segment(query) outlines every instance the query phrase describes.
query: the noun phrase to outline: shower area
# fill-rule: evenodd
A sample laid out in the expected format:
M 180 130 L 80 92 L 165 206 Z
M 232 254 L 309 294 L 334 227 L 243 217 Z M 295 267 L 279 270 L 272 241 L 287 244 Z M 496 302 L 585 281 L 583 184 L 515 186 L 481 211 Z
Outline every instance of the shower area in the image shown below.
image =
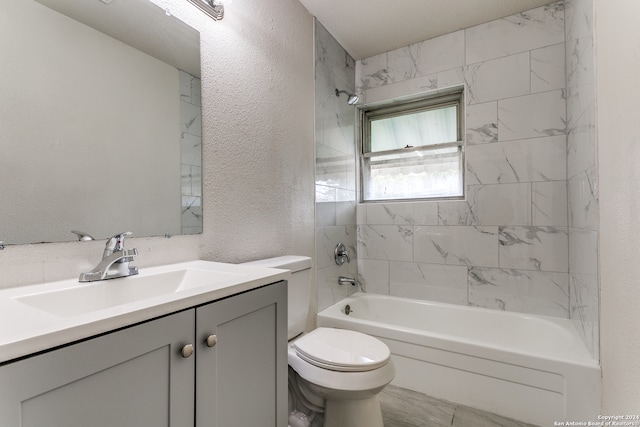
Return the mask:
M 566 0 L 370 57 L 355 61 L 319 22 L 315 22 L 316 146 L 316 235 L 318 312 L 356 292 L 356 287 L 338 284 L 339 276 L 356 277 L 366 292 L 571 319 L 594 359 L 599 359 L 598 320 L 598 230 L 593 27 L 593 0 Z M 358 204 L 357 188 L 358 151 L 355 135 L 356 107 L 348 104 L 348 94 L 358 94 L 361 104 L 395 99 L 459 85 L 465 87 L 465 200 Z M 343 243 L 350 253 L 350 262 L 339 266 L 333 261 L 336 244 Z

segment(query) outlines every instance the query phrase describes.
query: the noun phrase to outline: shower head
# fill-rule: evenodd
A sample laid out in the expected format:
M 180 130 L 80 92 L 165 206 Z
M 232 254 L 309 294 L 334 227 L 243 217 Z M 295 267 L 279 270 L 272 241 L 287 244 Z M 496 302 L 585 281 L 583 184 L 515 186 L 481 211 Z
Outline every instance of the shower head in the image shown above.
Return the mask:
M 342 92 L 348 96 L 348 100 L 347 101 L 348 105 L 353 105 L 357 103 L 359 99 L 359 97 L 344 90 L 341 90 L 335 89 L 335 93 L 338 98 Z

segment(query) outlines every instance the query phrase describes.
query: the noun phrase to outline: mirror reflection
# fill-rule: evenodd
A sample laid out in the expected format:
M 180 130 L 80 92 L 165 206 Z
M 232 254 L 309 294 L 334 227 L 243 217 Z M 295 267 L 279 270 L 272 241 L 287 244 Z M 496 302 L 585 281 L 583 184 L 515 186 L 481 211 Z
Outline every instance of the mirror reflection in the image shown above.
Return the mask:
M 3 63 L 0 74 L 0 239 L 7 244 L 72 241 L 80 238 L 71 231 L 81 231 L 98 240 L 129 229 L 137 237 L 202 232 L 201 183 L 201 122 L 199 33 L 147 0 L 23 0 L 0 2 L 0 53 Z

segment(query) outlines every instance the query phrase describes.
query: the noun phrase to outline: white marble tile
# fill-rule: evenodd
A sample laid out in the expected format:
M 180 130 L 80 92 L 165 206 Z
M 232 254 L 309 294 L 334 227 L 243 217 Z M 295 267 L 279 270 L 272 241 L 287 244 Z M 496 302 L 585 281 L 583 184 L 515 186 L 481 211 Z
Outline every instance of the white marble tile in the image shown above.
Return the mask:
M 384 85 L 372 88 L 366 90 L 366 102 L 369 103 L 394 99 L 400 97 L 417 95 L 423 92 L 427 92 L 438 88 L 437 79 L 437 75 L 435 74 L 418 77 L 403 81 Z
M 323 202 L 336 202 L 336 188 L 316 183 L 315 188 L 315 193 L 316 203 Z
M 467 305 L 467 266 L 398 262 L 390 262 L 390 294 L 395 296 Z
M 413 256 L 413 231 L 412 227 L 388 225 L 358 225 L 358 251 L 359 257 L 366 259 L 386 260 L 407 261 L 411 261 Z
M 466 150 L 467 169 L 466 183 L 470 185 L 527 182 L 561 180 L 566 179 L 566 136 L 536 138 L 490 144 L 485 144 L 468 146 Z
M 570 247 L 569 256 L 569 272 L 574 275 L 579 274 L 594 275 L 598 275 L 598 232 L 584 229 L 578 229 L 569 227 L 569 243 Z
M 348 165 L 354 162 L 353 157 L 331 147 L 317 142 L 316 147 L 316 184 L 338 188 L 349 189 Z
M 571 87 L 567 89 L 567 129 L 568 133 L 585 133 L 590 132 L 595 133 L 595 111 L 596 107 L 595 98 L 595 85 L 587 83 L 580 86 Z
M 568 275 L 564 273 L 556 273 L 508 269 L 482 268 L 474 267 L 469 270 L 469 305 L 515 312 L 519 312 L 568 318 L 569 310 L 569 290 Z
M 596 166 L 596 135 L 595 128 L 593 132 L 570 133 L 567 137 L 567 175 L 570 179 L 581 173 Z
M 466 63 L 469 64 L 513 54 L 564 42 L 564 7 L 562 1 L 541 7 L 469 28 L 465 30 L 466 44 Z
M 317 268 L 324 268 L 335 264 L 335 258 L 334 251 L 337 244 L 341 242 L 345 245 L 352 259 L 356 259 L 358 253 L 357 248 L 356 229 L 356 225 L 348 225 L 344 226 L 325 226 L 316 228 L 316 264 Z
M 464 30 L 455 32 L 430 39 L 416 44 L 417 50 L 417 58 L 416 62 L 417 70 L 417 75 L 422 76 L 431 74 L 464 66 L 465 65 L 464 42 Z
M 358 85 L 361 89 L 366 90 L 404 81 L 434 75 L 413 84 L 418 84 L 422 88 L 435 88 L 435 73 L 464 65 L 464 31 L 459 31 L 406 46 L 381 54 L 361 60 L 358 69 L 361 73 Z M 373 102 L 375 93 L 367 94 L 367 102 Z
M 569 223 L 571 227 L 583 229 L 598 230 L 598 206 L 597 185 L 596 166 L 585 171 L 568 180 L 568 201 Z
M 502 100 L 498 101 L 498 132 L 500 141 L 566 134 L 566 104 L 562 90 L 551 91 Z
M 317 201 L 315 205 L 316 219 L 316 229 L 325 226 L 336 226 L 336 203 L 332 201 L 328 202 L 324 201 Z
M 595 54 L 593 38 L 588 37 L 568 41 L 566 47 L 567 87 L 575 87 L 587 84 L 593 85 L 595 81 Z
M 389 266 L 390 262 L 385 260 L 373 260 L 358 258 L 357 262 L 358 268 L 358 278 L 367 292 L 371 293 L 387 295 L 390 293 Z
M 567 226 L 568 221 L 567 218 L 568 214 L 567 207 L 567 185 L 566 181 L 552 181 L 548 182 L 537 182 L 532 184 L 532 225 L 537 226 L 547 226 L 562 227 Z
M 372 225 L 376 224 L 381 225 L 437 225 L 438 221 L 438 207 L 436 202 L 417 202 L 413 203 L 373 203 L 366 205 L 367 215 L 367 224 Z
M 202 232 L 202 198 L 194 196 L 182 196 L 182 200 L 181 223 L 183 231 L 190 230 L 187 234 L 199 233 Z
M 202 167 L 198 166 L 191 166 L 191 196 L 202 197 Z
M 202 150 L 201 137 L 187 133 L 183 132 L 181 134 L 181 164 L 188 164 L 194 166 L 202 165 Z
M 505 57 L 469 65 L 465 69 L 465 81 L 467 86 L 466 103 L 473 104 L 530 94 L 530 56 L 529 51 Z
M 339 266 L 335 265 L 317 269 L 318 307 L 318 311 L 323 310 L 349 296 L 357 291 L 357 287 L 351 286 L 339 285 L 338 278 L 341 276 L 355 277 L 355 270 L 342 268 L 345 266 Z
M 388 62 L 386 53 L 382 53 L 374 56 L 362 59 L 359 62 L 360 66 L 359 67 L 360 73 L 358 77 L 360 81 L 356 81 L 356 85 L 363 90 L 377 87 L 394 82 L 388 70 Z
M 399 82 L 420 76 L 418 60 L 419 60 L 419 47 L 420 43 L 416 43 L 389 51 L 386 53 L 387 59 L 387 67 L 386 69 L 391 81 L 395 82 Z
M 457 86 L 465 83 L 465 67 L 456 67 L 456 68 L 439 72 L 437 74 L 437 85 L 439 89 Z
M 202 133 L 202 124 L 201 107 L 182 101 L 180 103 L 180 110 L 181 132 L 201 137 Z
M 414 229 L 414 261 L 425 263 L 456 265 L 498 267 L 498 227 L 448 226 L 421 226 Z
M 202 105 L 201 100 L 201 81 L 200 79 L 185 72 L 181 70 L 179 70 L 180 97 L 182 101 L 186 102 L 199 107 Z
M 570 282 L 570 318 L 573 319 L 577 330 L 583 339 L 587 347 L 595 359 L 599 360 L 599 341 L 598 286 L 598 278 L 596 274 L 588 275 L 577 275 L 571 274 L 569 278 Z
M 354 88 L 355 84 L 355 61 L 322 25 L 315 19 L 316 66 L 319 62 L 329 68 L 332 73 L 347 84 L 350 88 Z
M 565 0 L 565 28 L 566 40 L 572 40 L 584 37 L 592 37 L 594 29 L 594 4 L 593 0 Z
M 351 189 L 336 189 L 336 202 L 348 202 L 355 203 L 357 195 L 355 189 L 355 188 Z
M 356 209 L 355 200 L 351 199 L 342 200 L 335 203 L 336 213 L 336 225 L 356 225 Z
M 362 203 L 358 203 L 356 209 L 357 220 L 357 224 L 366 224 L 367 222 L 367 206 L 369 205 Z
M 563 89 L 565 86 L 565 45 L 563 43 L 555 45 L 549 46 L 531 51 L 531 93 L 541 92 L 558 89 Z
M 322 107 L 322 143 L 327 146 L 346 155 L 349 161 L 355 161 L 349 157 L 355 152 L 355 139 L 354 135 L 355 117 L 355 110 L 352 106 L 348 106 L 344 100 L 334 96 L 333 104 L 329 104 Z
M 328 66 L 321 62 L 316 62 L 315 71 L 315 88 L 316 122 L 320 121 L 321 125 L 324 119 L 324 115 L 317 115 L 329 106 L 333 106 L 335 95 L 335 77 Z M 317 135 L 316 136 L 316 140 L 322 142 L 322 137 Z
M 438 216 L 440 225 L 527 225 L 531 225 L 531 183 L 517 183 L 513 184 L 481 185 L 467 187 L 466 201 L 444 201 L 438 203 Z
M 497 107 L 497 100 L 491 102 L 469 105 L 465 108 L 466 120 L 465 126 L 466 130 L 466 141 L 467 145 L 482 144 L 496 142 L 498 138 Z
M 566 228 L 546 227 L 499 227 L 499 264 L 501 268 L 511 269 L 532 270 L 552 272 L 568 272 L 568 236 Z

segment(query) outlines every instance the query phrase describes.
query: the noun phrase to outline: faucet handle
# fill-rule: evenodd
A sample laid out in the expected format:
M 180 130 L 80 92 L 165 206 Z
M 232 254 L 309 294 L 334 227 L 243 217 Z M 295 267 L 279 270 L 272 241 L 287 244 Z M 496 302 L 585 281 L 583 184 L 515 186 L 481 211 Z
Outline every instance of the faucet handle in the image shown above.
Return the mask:
M 345 261 L 349 263 L 350 262 L 349 253 L 344 244 L 342 243 L 338 243 L 335 248 L 334 251 L 334 258 L 337 265 L 342 265 Z
M 125 237 L 133 234 L 132 232 L 128 231 L 121 233 L 117 234 L 108 239 L 105 245 L 105 249 L 103 254 L 103 258 L 109 256 L 117 251 L 122 251 L 124 248 L 124 243 Z

